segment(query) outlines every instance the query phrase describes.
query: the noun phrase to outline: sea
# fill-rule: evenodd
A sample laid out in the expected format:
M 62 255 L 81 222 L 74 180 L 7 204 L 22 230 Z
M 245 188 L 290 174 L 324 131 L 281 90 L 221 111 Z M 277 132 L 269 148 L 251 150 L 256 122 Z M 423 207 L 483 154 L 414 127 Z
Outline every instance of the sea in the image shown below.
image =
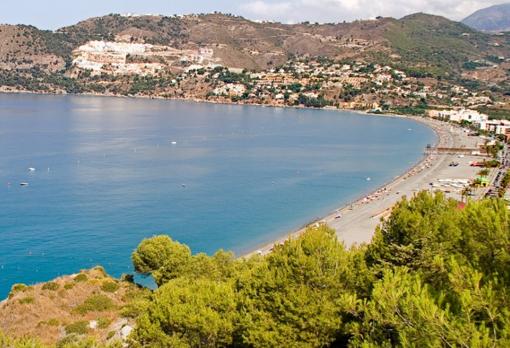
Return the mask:
M 101 264 L 113 276 L 134 272 L 130 258 L 131 253 L 144 238 L 164 234 L 189 246 L 194 253 L 202 252 L 211 254 L 220 249 L 231 250 L 238 255 L 254 250 L 374 190 L 416 164 L 423 156 L 426 146 L 436 141 L 436 134 L 427 126 L 409 119 L 367 115 L 344 111 L 229 105 L 177 101 L 106 97 L 0 94 L 0 299 L 5 298 L 14 283 L 33 284 Z

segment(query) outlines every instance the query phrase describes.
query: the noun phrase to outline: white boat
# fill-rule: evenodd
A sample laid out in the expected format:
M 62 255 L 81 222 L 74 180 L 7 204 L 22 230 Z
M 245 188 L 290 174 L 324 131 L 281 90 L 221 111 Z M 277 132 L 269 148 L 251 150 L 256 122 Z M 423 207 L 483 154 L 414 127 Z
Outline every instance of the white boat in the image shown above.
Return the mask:
M 20 185 L 21 186 L 29 186 L 29 183 L 25 182 L 21 182 Z
M 176 145 L 178 143 L 176 141 L 172 141 L 171 143 L 172 145 Z
M 36 169 L 32 167 L 31 167 L 27 169 L 31 172 L 37 171 L 36 170 Z

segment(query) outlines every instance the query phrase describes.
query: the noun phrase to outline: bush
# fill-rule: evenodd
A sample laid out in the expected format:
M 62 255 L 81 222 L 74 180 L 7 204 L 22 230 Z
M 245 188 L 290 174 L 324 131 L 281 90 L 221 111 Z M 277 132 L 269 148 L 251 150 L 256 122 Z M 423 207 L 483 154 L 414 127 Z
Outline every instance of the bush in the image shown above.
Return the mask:
M 58 319 L 54 318 L 53 318 L 46 321 L 47 325 L 52 326 L 59 326 L 59 324 L 60 324 Z
M 120 278 L 121 281 L 125 282 L 134 283 L 134 275 L 130 274 L 122 274 Z
M 104 277 L 108 276 L 107 275 L 106 271 L 105 270 L 102 266 L 97 266 L 92 269 L 95 271 L 96 271 L 100 272 L 103 276 Z
M 75 282 L 84 282 L 88 280 L 88 278 L 86 274 L 82 273 L 78 274 L 74 279 Z
M 112 293 L 116 292 L 119 288 L 119 286 L 116 282 L 112 281 L 104 281 L 100 289 L 106 292 Z
M 82 304 L 75 308 L 76 312 L 83 315 L 89 312 L 94 312 L 106 311 L 114 308 L 114 304 L 112 300 L 108 297 L 104 295 L 93 295 L 88 298 Z
M 22 304 L 31 304 L 35 302 L 35 301 L 34 297 L 29 296 L 19 300 L 19 303 Z
M 487 161 L 484 161 L 484 167 L 487 168 L 495 168 L 500 166 L 500 162 L 496 160 L 491 160 Z
M 109 327 L 112 322 L 112 320 L 108 318 L 99 318 L 97 322 L 98 322 L 98 328 L 103 329 L 105 329 Z
M 49 282 L 47 283 L 46 283 L 42 286 L 42 290 L 46 290 L 55 291 L 59 289 L 59 284 L 58 284 L 54 282 Z
M 78 321 L 73 323 L 66 326 L 65 327 L 66 334 L 78 334 L 82 335 L 87 333 L 88 331 L 88 321 Z
M 64 285 L 64 289 L 69 290 L 71 289 L 76 285 L 72 283 L 67 283 Z
M 11 290 L 9 294 L 9 298 L 11 298 L 16 294 L 27 290 L 30 288 L 25 284 L 20 283 L 18 284 L 14 284 L 11 288 Z
M 38 323 L 38 327 L 44 325 L 58 327 L 60 324 L 59 320 L 55 318 L 50 319 L 45 321 L 42 321 Z

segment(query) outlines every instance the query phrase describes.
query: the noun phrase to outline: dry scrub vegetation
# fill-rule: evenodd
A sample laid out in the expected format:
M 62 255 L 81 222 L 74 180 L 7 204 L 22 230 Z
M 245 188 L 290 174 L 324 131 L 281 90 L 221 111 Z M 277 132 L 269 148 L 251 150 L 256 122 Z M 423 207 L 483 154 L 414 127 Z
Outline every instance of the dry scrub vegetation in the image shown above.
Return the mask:
M 28 337 L 38 337 L 42 343 L 51 345 L 78 337 L 88 336 L 99 342 L 121 341 L 128 325 L 132 327 L 138 312 L 136 305 L 137 301 L 145 296 L 146 292 L 130 282 L 116 280 L 107 275 L 101 267 L 97 267 L 90 270 L 86 270 L 74 275 L 61 277 L 46 283 L 29 286 L 22 284 L 18 284 L 13 287 L 8 299 L 0 304 L 0 331 L 14 338 Z

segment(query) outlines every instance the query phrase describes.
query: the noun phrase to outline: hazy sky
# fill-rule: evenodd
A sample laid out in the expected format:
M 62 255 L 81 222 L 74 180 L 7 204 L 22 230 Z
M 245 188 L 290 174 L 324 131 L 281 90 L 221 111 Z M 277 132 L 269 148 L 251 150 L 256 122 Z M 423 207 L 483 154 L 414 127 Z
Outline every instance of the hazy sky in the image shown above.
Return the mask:
M 507 2 L 503 0 L 248 0 L 244 1 L 226 0 L 213 1 L 199 0 L 178 1 L 164 0 L 0 0 L 0 23 L 22 24 L 31 24 L 44 29 L 53 29 L 66 25 L 73 24 L 80 20 L 110 13 L 155 13 L 168 15 L 177 14 L 199 13 L 217 11 L 242 15 L 250 19 L 263 20 L 275 20 L 287 23 L 304 21 L 319 22 L 340 22 L 346 20 L 373 18 L 377 15 L 399 17 L 416 12 L 424 12 L 441 15 L 458 21 L 476 10 L 487 6 Z

